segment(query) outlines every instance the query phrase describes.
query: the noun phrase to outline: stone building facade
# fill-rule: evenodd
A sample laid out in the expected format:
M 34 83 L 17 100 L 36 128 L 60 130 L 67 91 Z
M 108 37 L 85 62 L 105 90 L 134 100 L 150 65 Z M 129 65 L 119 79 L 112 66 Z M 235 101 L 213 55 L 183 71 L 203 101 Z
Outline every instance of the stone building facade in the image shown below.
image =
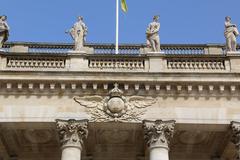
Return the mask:
M 238 158 L 240 150 L 240 54 L 226 54 L 224 45 L 161 45 L 161 50 L 165 54 L 158 54 L 148 53 L 144 45 L 126 45 L 120 46 L 120 54 L 114 55 L 114 46 L 103 44 L 88 44 L 85 53 L 68 52 L 74 47 L 70 44 L 24 43 L 8 43 L 4 45 L 4 51 L 0 51 L 0 160 L 130 160 L 234 160 Z

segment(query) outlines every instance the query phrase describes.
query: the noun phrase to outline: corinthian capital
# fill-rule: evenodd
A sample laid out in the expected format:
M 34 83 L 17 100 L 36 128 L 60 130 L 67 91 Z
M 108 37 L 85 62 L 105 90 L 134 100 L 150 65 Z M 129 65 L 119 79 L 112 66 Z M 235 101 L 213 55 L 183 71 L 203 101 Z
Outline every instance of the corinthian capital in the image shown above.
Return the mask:
M 83 140 L 87 138 L 88 134 L 88 120 L 76 120 L 72 119 L 68 120 L 61 120 L 57 119 L 56 121 L 56 125 L 60 140 L 62 147 L 62 148 L 69 147 L 78 147 L 82 149 L 83 144 Z
M 240 159 L 240 122 L 236 122 L 232 121 L 231 123 L 232 135 L 232 140 L 231 138 L 232 143 L 234 143 L 236 147 L 238 156 L 238 159 Z
M 175 124 L 175 122 L 174 120 L 170 121 L 164 121 L 160 120 L 152 121 L 148 121 L 144 120 L 143 122 L 143 126 L 145 135 L 144 137 L 147 143 L 150 148 L 155 147 L 163 147 L 168 148 L 170 141 L 173 136 Z

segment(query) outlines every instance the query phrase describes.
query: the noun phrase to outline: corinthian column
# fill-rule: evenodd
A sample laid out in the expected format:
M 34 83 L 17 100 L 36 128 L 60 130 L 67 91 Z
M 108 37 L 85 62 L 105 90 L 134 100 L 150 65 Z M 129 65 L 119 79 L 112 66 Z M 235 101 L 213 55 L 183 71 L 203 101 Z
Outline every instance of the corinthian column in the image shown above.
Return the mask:
M 169 145 L 170 141 L 173 136 L 174 131 L 175 121 L 164 121 L 160 120 L 152 121 L 148 121 L 144 120 L 143 123 L 143 125 L 145 136 L 144 136 L 146 141 L 149 148 L 150 156 L 150 160 L 169 160 Z
M 239 160 L 240 158 L 240 122 L 233 122 L 235 121 L 231 122 L 231 124 L 232 134 L 233 132 L 231 141 L 235 144 L 237 151 L 237 159 Z
M 88 124 L 88 120 L 77 120 L 71 119 L 69 120 L 56 120 L 56 124 L 61 144 L 62 152 L 61 160 L 81 160 L 81 153 L 83 145 L 83 140 L 87 138 L 88 132 L 88 128 L 87 130 Z

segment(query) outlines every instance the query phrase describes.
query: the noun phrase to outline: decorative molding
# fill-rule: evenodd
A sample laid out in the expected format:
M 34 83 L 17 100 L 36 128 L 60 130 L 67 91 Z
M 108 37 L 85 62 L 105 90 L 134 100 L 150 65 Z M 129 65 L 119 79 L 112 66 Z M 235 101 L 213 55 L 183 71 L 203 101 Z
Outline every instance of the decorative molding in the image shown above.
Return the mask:
M 237 154 L 238 158 L 236 159 L 240 159 L 240 122 L 238 122 L 232 121 L 231 124 L 232 134 L 232 138 L 231 140 L 233 144 L 235 144 L 237 150 Z
M 157 147 L 161 147 L 168 148 L 170 143 L 170 141 L 173 136 L 174 132 L 175 122 L 174 120 L 170 121 L 164 121 L 160 120 L 152 121 L 144 120 L 143 123 L 144 135 L 145 141 L 146 139 L 147 144 L 150 148 Z
M 136 83 L 130 82 L 126 82 L 119 84 L 123 88 L 121 88 L 127 94 L 135 92 L 136 94 L 139 93 L 143 96 L 157 97 L 158 96 L 185 96 L 189 97 L 194 96 L 194 97 L 199 95 L 208 97 L 213 96 L 229 97 L 229 95 L 239 97 L 240 84 L 233 82 L 222 83 L 208 82 L 196 82 L 192 83 L 182 82 L 171 82 L 167 83 L 161 82 L 152 82 L 150 85 L 148 81 L 139 83 L 136 79 Z M 41 80 L 36 79 L 32 80 L 23 80 L 19 81 L 13 80 L 0 80 L 0 93 L 6 94 L 14 92 L 14 94 L 22 94 L 23 92 L 29 94 L 43 94 L 43 92 L 50 94 L 57 94 L 65 92 L 65 94 L 74 93 L 75 95 L 85 93 L 93 93 L 91 94 L 103 93 L 105 94 L 108 90 L 112 83 L 111 81 L 102 82 L 88 81 L 90 82 L 83 81 L 73 82 L 69 81 L 53 80 Z
M 92 117 L 91 121 L 98 122 L 137 122 L 141 121 L 141 116 L 147 111 L 143 108 L 146 108 L 150 106 L 156 102 L 155 98 L 140 96 L 123 97 L 123 91 L 118 88 L 118 84 L 115 84 L 113 89 L 109 92 L 109 95 L 105 97 L 99 96 L 90 96 L 78 97 L 74 97 L 74 100 L 82 106 L 87 108 Z
M 62 148 L 69 147 L 78 147 L 82 149 L 83 144 L 83 140 L 87 138 L 88 134 L 88 120 L 73 120 L 75 119 L 63 120 L 57 119 L 56 121 L 56 125 L 60 140 L 62 147 Z

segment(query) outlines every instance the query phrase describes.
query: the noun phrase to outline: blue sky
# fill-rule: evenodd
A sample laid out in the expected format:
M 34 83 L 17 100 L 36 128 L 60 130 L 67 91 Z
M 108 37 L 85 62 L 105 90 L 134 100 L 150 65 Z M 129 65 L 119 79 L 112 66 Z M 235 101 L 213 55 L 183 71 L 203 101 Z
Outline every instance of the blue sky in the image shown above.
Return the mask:
M 194 43 L 224 43 L 225 41 L 223 34 L 224 26 L 224 18 L 227 14 L 232 17 L 232 21 L 240 27 L 240 0 L 126 0 L 128 5 L 129 10 L 127 14 L 121 13 L 120 18 L 120 43 L 145 43 L 145 31 L 148 24 L 152 19 L 153 15 L 160 15 L 161 28 L 160 31 L 161 43 L 168 44 L 172 44 L 181 43 L 185 44 Z M 23 41 L 46 42 L 64 42 L 68 43 L 72 41 L 70 37 L 63 32 L 70 28 L 74 23 L 78 15 L 84 16 L 85 22 L 90 30 L 87 38 L 87 42 L 94 43 L 115 43 L 115 0 L 0 0 L 1 4 L 0 14 L 4 14 L 8 16 L 8 23 L 11 29 L 9 41 Z

